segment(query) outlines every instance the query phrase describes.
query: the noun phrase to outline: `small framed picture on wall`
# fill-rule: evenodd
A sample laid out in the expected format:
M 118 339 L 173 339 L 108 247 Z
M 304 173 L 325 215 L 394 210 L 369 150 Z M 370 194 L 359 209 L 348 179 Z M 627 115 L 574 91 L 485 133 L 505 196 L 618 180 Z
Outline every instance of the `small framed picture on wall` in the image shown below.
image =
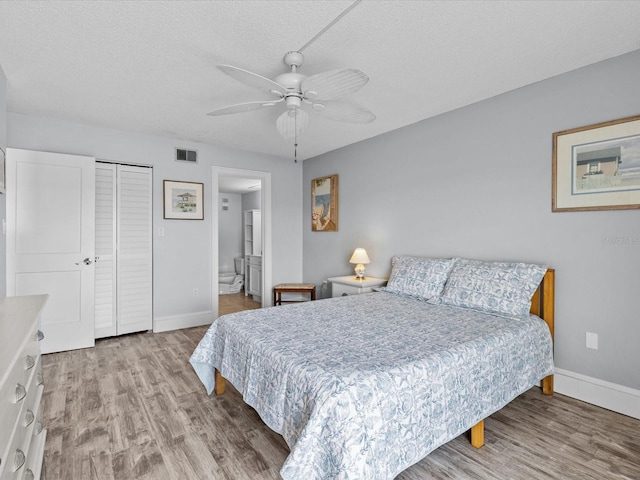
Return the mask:
M 200 220 L 204 220 L 203 195 L 203 183 L 163 180 L 163 187 L 164 219 Z
M 313 178 L 311 187 L 312 197 L 312 223 L 311 227 L 312 231 L 338 231 L 338 174 L 328 176 L 314 179 Z

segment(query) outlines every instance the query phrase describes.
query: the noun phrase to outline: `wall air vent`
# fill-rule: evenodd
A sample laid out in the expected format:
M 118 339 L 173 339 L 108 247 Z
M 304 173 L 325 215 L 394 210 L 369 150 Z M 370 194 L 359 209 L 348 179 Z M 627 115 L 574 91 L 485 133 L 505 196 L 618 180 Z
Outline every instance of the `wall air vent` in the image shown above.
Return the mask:
M 197 163 L 197 151 L 178 148 L 176 148 L 176 161 L 190 163 Z

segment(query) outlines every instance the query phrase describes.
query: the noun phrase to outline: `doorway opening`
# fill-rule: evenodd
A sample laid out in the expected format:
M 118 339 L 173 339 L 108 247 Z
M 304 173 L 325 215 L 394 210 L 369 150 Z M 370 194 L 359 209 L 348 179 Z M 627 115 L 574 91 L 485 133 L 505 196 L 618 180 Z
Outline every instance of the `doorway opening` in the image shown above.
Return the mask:
M 271 173 L 222 167 L 213 167 L 212 190 L 212 308 L 214 318 L 227 313 L 271 305 L 271 275 Z

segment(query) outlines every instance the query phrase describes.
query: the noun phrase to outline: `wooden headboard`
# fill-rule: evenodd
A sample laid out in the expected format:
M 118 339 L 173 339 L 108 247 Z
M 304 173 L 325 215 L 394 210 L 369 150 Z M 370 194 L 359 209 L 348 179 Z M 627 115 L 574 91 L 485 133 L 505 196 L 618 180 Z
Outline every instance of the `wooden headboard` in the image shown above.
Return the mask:
M 548 269 L 544 276 L 542 281 L 532 297 L 530 312 L 542 318 L 548 325 L 552 339 L 554 338 L 554 316 L 555 294 L 555 269 Z M 553 374 L 542 379 L 542 385 L 543 393 L 549 395 L 553 395 Z

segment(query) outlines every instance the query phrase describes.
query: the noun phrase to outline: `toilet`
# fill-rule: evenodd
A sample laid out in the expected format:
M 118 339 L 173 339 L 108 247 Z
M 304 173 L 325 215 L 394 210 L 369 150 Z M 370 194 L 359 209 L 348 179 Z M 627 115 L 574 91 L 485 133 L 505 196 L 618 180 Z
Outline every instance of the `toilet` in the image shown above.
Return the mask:
M 239 293 L 244 285 L 244 274 L 245 260 L 241 257 L 234 258 L 235 272 L 219 272 L 219 294 L 226 294 Z

